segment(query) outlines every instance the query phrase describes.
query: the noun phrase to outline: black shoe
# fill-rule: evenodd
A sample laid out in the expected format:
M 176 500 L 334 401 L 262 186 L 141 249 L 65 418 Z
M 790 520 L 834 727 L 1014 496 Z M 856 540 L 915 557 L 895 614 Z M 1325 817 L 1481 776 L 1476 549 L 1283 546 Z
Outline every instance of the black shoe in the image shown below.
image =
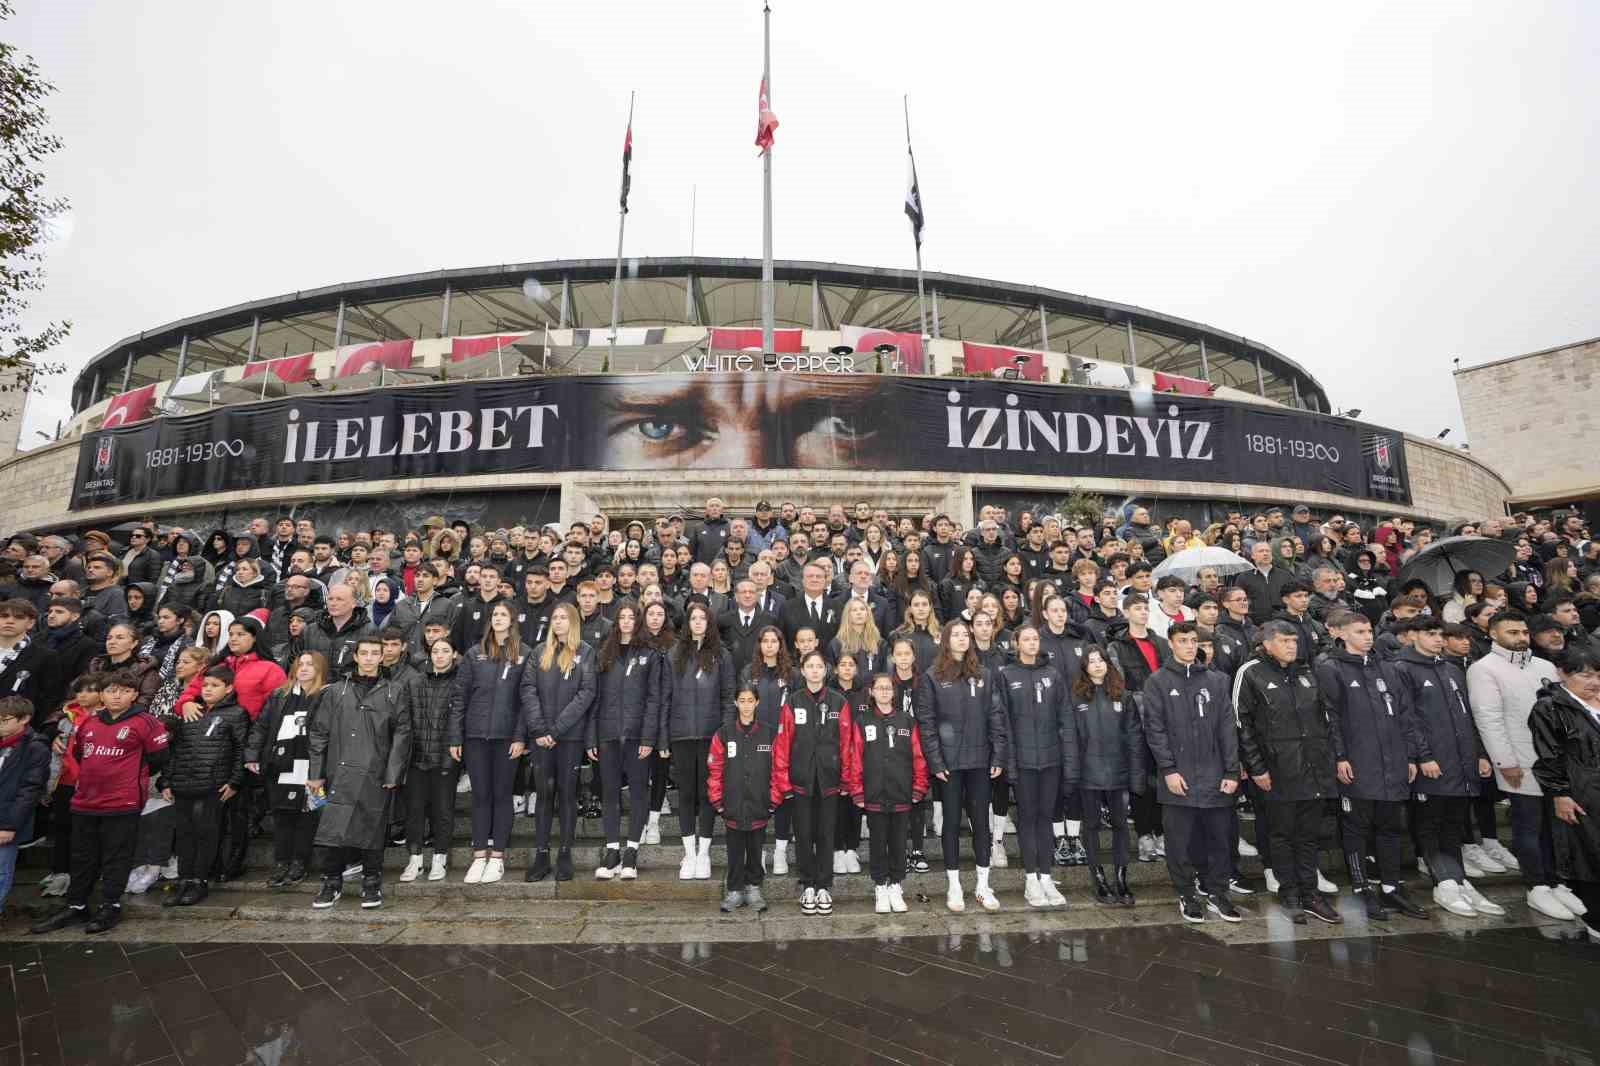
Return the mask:
M 296 861 L 290 863 L 286 877 L 287 884 L 297 884 L 303 881 L 307 875 L 307 870 L 304 862 Z
M 1070 835 L 1067 839 L 1067 856 L 1064 865 L 1073 866 L 1087 865 L 1087 854 L 1080 837 Z
M 1383 892 L 1382 897 L 1387 907 L 1406 917 L 1419 920 L 1427 920 L 1431 918 L 1431 912 L 1425 907 L 1417 903 L 1406 893 L 1404 884 L 1397 886 L 1393 892 Z
M 278 863 L 274 867 L 269 877 L 268 886 L 272 888 L 284 888 L 288 882 L 290 867 L 289 863 Z
M 92 919 L 85 926 L 85 932 L 89 934 L 98 934 L 110 931 L 118 925 L 121 919 L 121 904 L 103 904 Z
M 614 847 L 608 847 L 604 852 L 599 865 L 594 873 L 597 879 L 606 880 L 613 879 L 618 875 L 623 864 L 621 851 Z
M 69 906 L 64 907 L 47 918 L 31 926 L 29 930 L 30 934 L 43 934 L 66 928 L 70 926 L 84 922 L 90 917 L 86 907 L 74 908 Z
M 373 909 L 383 906 L 382 877 L 378 874 L 364 875 L 361 906 L 364 909 Z
M 1245 896 L 1253 895 L 1258 890 L 1243 875 L 1229 878 L 1228 889 L 1230 894 Z
M 324 877 L 319 891 L 312 903 L 313 909 L 327 909 L 333 907 L 342 896 L 342 877 Z
M 1187 922 L 1199 924 L 1205 922 L 1205 909 L 1198 897 L 1191 895 L 1185 895 L 1178 898 L 1178 909 L 1181 917 Z
M 1342 918 L 1320 893 L 1307 893 L 1301 904 L 1301 912 L 1329 924 L 1342 924 Z
M 551 864 L 548 851 L 540 851 L 536 854 L 525 875 L 525 882 L 540 882 L 551 874 Z
M 1130 907 L 1135 905 L 1135 899 L 1128 883 L 1126 866 L 1116 866 L 1114 884 L 1117 900 L 1120 905 Z
M 1206 909 L 1229 923 L 1238 923 L 1242 921 L 1242 914 L 1233 904 L 1225 892 L 1206 896 Z
M 920 873 L 925 873 L 929 871 L 931 867 L 922 851 L 918 850 L 913 850 L 908 857 L 908 865 L 911 870 Z
M 555 877 L 558 882 L 571 881 L 574 876 L 574 866 L 570 849 L 563 848 L 558 851 L 555 870 Z
M 225 869 L 218 873 L 215 879 L 220 883 L 242 880 L 245 875 L 245 868 L 241 865 L 230 864 Z
M 620 870 L 630 870 L 636 873 L 638 868 L 638 849 L 634 847 L 625 847 L 622 851 L 620 862 Z
M 172 908 L 185 905 L 184 900 L 189 890 L 190 880 L 180 880 L 171 892 L 167 893 L 161 904 L 163 908 Z
M 1363 902 L 1368 920 L 1387 921 L 1395 911 L 1386 906 L 1380 890 L 1372 886 L 1368 886 L 1356 892 Z
M 1103 905 L 1114 905 L 1118 903 L 1117 897 L 1105 875 L 1103 867 L 1097 865 L 1092 868 L 1092 879 L 1094 886 L 1096 904 Z

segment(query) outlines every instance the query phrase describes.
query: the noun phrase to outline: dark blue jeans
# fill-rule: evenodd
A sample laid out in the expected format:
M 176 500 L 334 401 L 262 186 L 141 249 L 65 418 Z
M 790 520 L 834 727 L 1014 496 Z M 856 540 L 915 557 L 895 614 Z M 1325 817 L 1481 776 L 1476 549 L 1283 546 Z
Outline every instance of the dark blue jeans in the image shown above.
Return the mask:
M 1531 888 L 1541 885 L 1555 886 L 1558 882 L 1553 845 L 1553 803 L 1549 797 L 1509 794 L 1512 831 L 1512 849 L 1516 855 L 1525 887 Z

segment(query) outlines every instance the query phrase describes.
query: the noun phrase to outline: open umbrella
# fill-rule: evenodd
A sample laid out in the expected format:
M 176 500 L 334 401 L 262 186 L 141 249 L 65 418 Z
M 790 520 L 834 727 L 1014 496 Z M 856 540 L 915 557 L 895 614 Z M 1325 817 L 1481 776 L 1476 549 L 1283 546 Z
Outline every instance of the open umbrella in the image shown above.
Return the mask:
M 1478 536 L 1455 536 L 1436 541 L 1425 547 L 1401 568 L 1395 583 L 1395 588 L 1415 578 L 1424 581 L 1435 595 L 1443 596 L 1453 593 L 1455 576 L 1466 571 L 1476 571 L 1488 579 L 1505 572 L 1515 559 L 1515 544 L 1498 538 Z
M 1209 545 L 1184 550 L 1167 557 L 1153 569 L 1153 578 L 1157 580 L 1170 574 L 1183 578 L 1187 582 L 1194 583 L 1201 569 L 1210 568 L 1215 570 L 1220 577 L 1244 572 L 1252 569 L 1252 564 L 1238 555 L 1224 548 Z

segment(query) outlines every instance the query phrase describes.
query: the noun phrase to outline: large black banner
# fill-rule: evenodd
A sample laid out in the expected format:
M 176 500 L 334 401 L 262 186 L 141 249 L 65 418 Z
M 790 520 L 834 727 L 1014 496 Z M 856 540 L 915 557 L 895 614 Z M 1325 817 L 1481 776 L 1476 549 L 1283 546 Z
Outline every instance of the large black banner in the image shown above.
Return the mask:
M 1402 503 L 1411 501 L 1400 434 L 1301 411 L 1183 396 L 973 379 L 759 373 L 704 373 L 520 378 L 289 398 L 87 433 L 83 438 L 72 500 L 73 509 L 221 491 L 407 477 L 576 470 L 805 468 L 911 470 L 1176 480 L 1318 491 Z

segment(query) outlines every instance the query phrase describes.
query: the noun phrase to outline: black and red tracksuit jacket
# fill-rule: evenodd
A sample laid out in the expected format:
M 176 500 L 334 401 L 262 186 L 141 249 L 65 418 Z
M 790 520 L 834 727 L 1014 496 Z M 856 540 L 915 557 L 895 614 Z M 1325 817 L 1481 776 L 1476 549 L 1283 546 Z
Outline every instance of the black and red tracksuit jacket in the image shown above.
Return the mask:
M 727 827 L 734 830 L 754 830 L 765 826 L 772 813 L 790 795 L 789 772 L 789 748 L 794 726 L 788 707 L 783 707 L 778 725 L 755 719 L 747 727 L 736 722 L 723 724 L 713 736 L 708 757 L 707 795 L 712 807 L 721 814 Z
M 855 804 L 869 811 L 906 811 L 928 793 L 928 776 L 915 715 L 899 706 L 885 714 L 874 705 L 862 709 L 860 717 L 853 717 L 849 744 L 843 770 L 843 786 Z
M 803 685 L 798 691 L 791 690 L 785 709 L 794 726 L 789 745 L 788 773 L 793 795 L 808 796 L 813 792 L 825 796 L 838 795 L 842 790 L 842 775 L 852 716 L 850 707 L 844 696 L 836 690 L 825 687 L 816 694 Z
M 68 747 L 79 765 L 78 782 L 70 805 L 73 813 L 91 815 L 138 814 L 147 800 L 150 771 L 162 769 L 169 757 L 169 735 L 159 720 L 138 706 L 114 719 L 103 709 L 78 724 Z

